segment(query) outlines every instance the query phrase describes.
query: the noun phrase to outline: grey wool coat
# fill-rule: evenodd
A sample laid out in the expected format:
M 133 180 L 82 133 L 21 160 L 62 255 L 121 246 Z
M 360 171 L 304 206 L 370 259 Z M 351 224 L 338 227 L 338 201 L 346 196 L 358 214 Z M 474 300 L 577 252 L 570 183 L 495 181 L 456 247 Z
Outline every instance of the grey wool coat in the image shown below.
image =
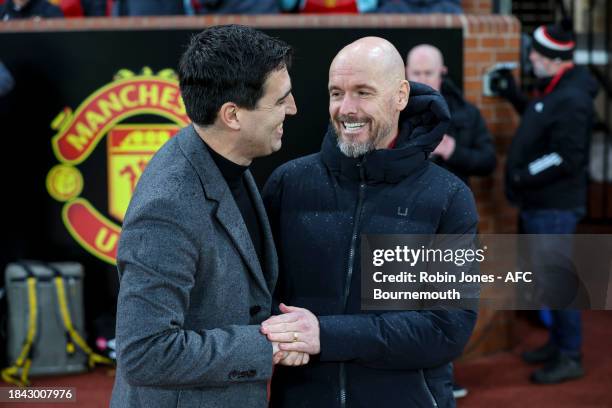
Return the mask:
M 253 199 L 263 232 L 265 263 L 261 266 L 246 227 L 228 186 L 193 126 L 188 126 L 167 142 L 153 157 L 139 181 L 125 217 L 117 256 L 120 284 L 117 312 L 117 371 L 110 407 L 265 407 L 267 403 L 267 382 L 272 372 L 272 345 L 259 331 L 259 324 L 270 316 L 272 301 L 271 295 L 277 276 L 277 258 L 269 225 L 259 193 L 250 172 L 246 172 L 247 187 Z

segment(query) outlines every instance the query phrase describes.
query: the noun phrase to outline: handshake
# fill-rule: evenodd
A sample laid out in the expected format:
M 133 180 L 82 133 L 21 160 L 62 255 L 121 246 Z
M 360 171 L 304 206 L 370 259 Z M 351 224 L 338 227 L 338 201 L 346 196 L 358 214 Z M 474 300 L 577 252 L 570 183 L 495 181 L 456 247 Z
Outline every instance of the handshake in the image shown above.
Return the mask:
M 287 366 L 296 366 L 308 364 L 311 355 L 319 354 L 320 350 L 319 327 L 319 322 L 315 315 L 306 309 L 295 307 L 287 306 L 281 303 L 280 308 L 282 314 L 271 317 L 262 323 L 260 330 L 272 343 L 273 347 L 273 364 L 279 364 Z

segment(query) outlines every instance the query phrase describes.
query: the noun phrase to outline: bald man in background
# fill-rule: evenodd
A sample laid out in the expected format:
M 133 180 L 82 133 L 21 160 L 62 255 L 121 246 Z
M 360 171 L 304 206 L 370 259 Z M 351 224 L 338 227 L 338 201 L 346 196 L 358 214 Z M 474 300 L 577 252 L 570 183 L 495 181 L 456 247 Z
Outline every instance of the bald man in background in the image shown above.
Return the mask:
M 469 176 L 488 176 L 494 171 L 496 164 L 496 158 L 491 136 L 479 111 L 475 106 L 465 100 L 461 92 L 446 75 L 447 71 L 441 51 L 437 48 L 428 44 L 421 44 L 411 49 L 407 55 L 406 64 L 406 75 L 409 80 L 425 84 L 440 92 L 448 104 L 451 115 L 450 125 L 441 142 L 432 153 L 431 158 L 434 162 L 452 172 L 469 185 Z M 453 383 L 453 394 L 456 399 L 467 395 L 467 389 L 455 383 Z
M 438 164 L 452 172 L 469 185 L 469 176 L 489 176 L 496 167 L 496 157 L 492 140 L 484 121 L 478 109 L 464 99 L 460 91 L 446 75 L 447 70 L 440 50 L 432 45 L 422 44 L 411 49 L 407 56 L 406 67 L 407 80 L 423 83 L 440 92 L 448 104 L 451 115 L 450 125 L 441 142 L 432 153 L 432 159 Z
M 402 58 L 394 46 L 383 38 L 367 37 L 351 43 L 340 51 L 331 64 L 328 83 L 330 123 L 320 152 L 284 164 L 273 173 L 265 186 L 263 195 L 279 254 L 279 277 L 276 294 L 281 313 L 262 323 L 262 332 L 282 350 L 309 353 L 311 362 L 301 367 L 277 367 L 272 380 L 271 407 L 325 407 L 424 406 L 453 407 L 451 361 L 461 353 L 472 331 L 476 318 L 475 311 L 454 309 L 389 312 L 365 312 L 361 310 L 361 234 L 464 234 L 471 237 L 476 233 L 477 217 L 474 201 L 469 188 L 454 175 L 429 161 L 428 157 L 443 137 L 449 121 L 448 109 L 440 94 L 427 86 L 407 82 Z

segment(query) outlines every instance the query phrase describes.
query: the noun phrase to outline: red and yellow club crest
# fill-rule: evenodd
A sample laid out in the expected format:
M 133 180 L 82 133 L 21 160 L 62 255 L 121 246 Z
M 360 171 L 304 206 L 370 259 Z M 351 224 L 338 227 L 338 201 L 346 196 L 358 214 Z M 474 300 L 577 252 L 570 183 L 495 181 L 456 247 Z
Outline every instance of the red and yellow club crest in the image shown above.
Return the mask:
M 139 75 L 127 70 L 120 70 L 112 82 L 94 92 L 74 111 L 67 107 L 54 120 L 50 126 L 58 133 L 52 138 L 52 146 L 59 163 L 48 172 L 46 183 L 47 191 L 54 199 L 65 203 L 62 212 L 63 221 L 70 234 L 86 251 L 107 262 L 115 264 L 120 231 L 120 226 L 100 213 L 87 199 L 81 196 L 85 182 L 78 166 L 88 158 L 102 139 L 107 135 L 107 167 L 108 214 L 118 221 L 122 220 L 137 182 L 152 155 L 170 138 L 189 122 L 180 93 L 175 72 L 167 68 L 155 74 L 146 66 Z M 173 123 L 141 124 L 119 124 L 126 119 L 140 115 L 163 117 Z

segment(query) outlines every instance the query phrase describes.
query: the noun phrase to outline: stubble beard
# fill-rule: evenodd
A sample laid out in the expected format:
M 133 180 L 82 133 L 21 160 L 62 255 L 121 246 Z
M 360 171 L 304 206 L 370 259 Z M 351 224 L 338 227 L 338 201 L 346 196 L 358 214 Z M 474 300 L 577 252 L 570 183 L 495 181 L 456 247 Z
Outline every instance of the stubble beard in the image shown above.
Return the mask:
M 375 150 L 377 145 L 389 135 L 391 131 L 391 126 L 386 123 L 381 124 L 372 129 L 373 138 L 371 134 L 367 141 L 361 142 L 354 140 L 347 140 L 343 139 L 340 127 L 342 127 L 341 121 L 342 123 L 343 118 L 340 119 L 332 123 L 337 141 L 337 145 L 342 153 L 347 157 L 358 158 L 373 150 Z

